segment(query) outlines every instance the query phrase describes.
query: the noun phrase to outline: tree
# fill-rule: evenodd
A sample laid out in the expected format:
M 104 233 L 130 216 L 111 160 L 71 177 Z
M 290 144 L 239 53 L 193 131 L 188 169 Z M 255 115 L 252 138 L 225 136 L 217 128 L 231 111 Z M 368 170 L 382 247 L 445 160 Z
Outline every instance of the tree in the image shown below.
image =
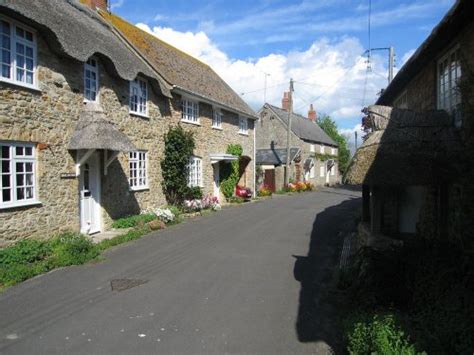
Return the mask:
M 323 115 L 318 122 L 319 126 L 324 130 L 327 135 L 335 141 L 338 145 L 338 162 L 340 173 L 344 174 L 348 166 L 350 159 L 350 151 L 349 151 L 346 138 L 341 134 L 339 133 L 337 125 L 334 120 L 333 121 L 329 115 Z

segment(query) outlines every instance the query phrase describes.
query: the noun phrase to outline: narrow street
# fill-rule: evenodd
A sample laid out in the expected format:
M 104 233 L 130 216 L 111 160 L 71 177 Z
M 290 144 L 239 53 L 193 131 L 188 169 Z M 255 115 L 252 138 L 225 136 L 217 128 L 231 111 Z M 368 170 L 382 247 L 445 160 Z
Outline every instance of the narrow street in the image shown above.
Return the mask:
M 330 188 L 294 196 L 276 196 L 272 199 L 228 209 L 178 225 L 131 243 L 111 249 L 105 255 L 105 260 L 83 266 L 61 269 L 23 283 L 0 294 L 0 354 L 160 354 L 235 353 L 281 354 L 326 353 L 331 346 L 338 354 L 338 327 L 335 323 L 337 310 L 327 302 L 327 287 L 332 282 L 343 240 L 338 234 L 360 205 L 359 192 Z M 133 279 L 132 283 L 113 281 L 114 288 L 131 287 L 121 291 L 111 289 L 111 280 Z

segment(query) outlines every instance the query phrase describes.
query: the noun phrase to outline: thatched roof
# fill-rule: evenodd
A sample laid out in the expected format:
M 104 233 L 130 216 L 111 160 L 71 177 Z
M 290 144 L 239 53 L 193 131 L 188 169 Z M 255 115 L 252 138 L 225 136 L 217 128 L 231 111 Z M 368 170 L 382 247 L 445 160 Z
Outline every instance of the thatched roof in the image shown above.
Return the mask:
M 163 76 L 168 83 L 172 85 L 179 91 L 193 95 L 254 119 L 258 118 L 255 113 L 212 68 L 195 58 L 181 51 L 165 42 L 133 25 L 116 15 L 104 11 L 100 11 L 101 15 L 120 32 L 125 39 L 140 53 L 153 68 Z
M 320 144 L 320 143 L 331 146 L 337 147 L 338 145 L 335 141 L 330 138 L 318 124 L 301 115 L 292 112 L 291 121 L 291 129 L 294 134 L 298 137 L 306 141 Z M 288 125 L 288 112 L 282 109 L 267 103 L 263 106 L 262 110 L 268 109 L 273 114 L 286 126 Z
M 392 108 L 374 105 L 369 107 L 366 112 L 371 120 L 374 130 L 356 152 L 344 177 L 345 182 L 352 184 L 385 185 L 421 185 L 436 184 L 450 180 L 459 174 L 459 158 L 462 154 L 462 145 L 458 130 L 453 127 L 449 115 L 443 111 L 430 111 L 418 113 L 410 110 Z
M 107 121 L 104 113 L 99 104 L 90 102 L 84 105 L 84 109 L 81 113 L 79 121 L 70 141 L 68 149 L 73 150 L 80 150 L 99 149 L 123 152 L 128 152 L 138 150 L 125 134 L 119 131 L 115 125 Z
M 166 96 L 171 97 L 170 88 L 140 57 L 136 55 L 114 31 L 113 27 L 85 5 L 73 0 L 52 0 L 42 1 L 20 0 L 0 0 L 0 12 L 15 17 L 40 30 L 50 42 L 52 49 L 85 63 L 91 55 L 100 54 L 109 60 L 120 77 L 126 80 L 134 80 L 140 74 L 156 80 L 150 80 L 153 87 Z

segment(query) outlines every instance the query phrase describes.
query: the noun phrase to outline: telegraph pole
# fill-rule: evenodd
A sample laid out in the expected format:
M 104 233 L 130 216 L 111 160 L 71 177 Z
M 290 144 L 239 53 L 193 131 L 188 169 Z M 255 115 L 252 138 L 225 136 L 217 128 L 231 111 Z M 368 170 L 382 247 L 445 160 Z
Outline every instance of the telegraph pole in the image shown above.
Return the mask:
M 389 48 L 389 72 L 388 79 L 389 85 L 393 79 L 394 58 L 394 48 L 395 47 L 391 46 Z
M 290 144 L 291 132 L 292 110 L 293 109 L 292 92 L 294 91 L 293 84 L 293 79 L 290 79 L 289 90 L 289 98 L 288 117 L 287 138 L 287 155 L 286 159 L 285 176 L 284 182 L 285 186 L 287 186 L 289 182 L 290 164 L 291 161 L 290 156 L 290 150 L 291 152 Z

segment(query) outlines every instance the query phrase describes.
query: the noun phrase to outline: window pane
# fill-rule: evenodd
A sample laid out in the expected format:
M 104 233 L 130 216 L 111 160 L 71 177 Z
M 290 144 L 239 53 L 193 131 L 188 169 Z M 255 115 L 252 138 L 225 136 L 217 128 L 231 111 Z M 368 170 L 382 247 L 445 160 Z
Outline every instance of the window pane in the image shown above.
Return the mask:
M 2 33 L 9 35 L 10 33 L 10 25 L 9 23 L 5 21 L 1 21 L 1 27 Z
M 2 186 L 3 188 L 8 187 L 10 187 L 10 175 L 2 175 Z
M 6 159 L 8 159 L 10 155 L 10 151 L 9 146 L 1 146 L 1 158 Z
M 11 201 L 11 190 L 9 189 L 3 189 L 3 191 L 2 202 L 6 202 Z
M 33 197 L 33 187 L 27 187 L 26 190 L 26 198 L 28 199 L 32 199 Z
M 17 69 L 17 74 L 16 79 L 19 81 L 23 81 L 21 82 L 25 81 L 25 79 L 24 70 L 20 69 Z
M 15 189 L 17 190 L 17 200 L 24 200 L 25 198 L 24 188 L 19 188 Z
M 26 174 L 26 185 L 28 186 L 32 186 L 33 184 L 33 174 Z
M 9 173 L 10 171 L 10 163 L 11 162 L 3 160 L 5 161 L 2 161 L 1 168 L 2 168 L 1 172 L 4 173 Z
M 3 64 L 2 67 L 2 77 L 6 78 L 10 78 L 10 66 Z
M 22 174 L 17 174 L 16 177 L 16 185 L 20 187 L 23 186 L 24 186 L 24 175 Z
M 15 149 L 15 154 L 18 156 L 23 156 L 23 153 L 24 149 L 23 151 L 24 148 L 20 146 L 17 146 Z

